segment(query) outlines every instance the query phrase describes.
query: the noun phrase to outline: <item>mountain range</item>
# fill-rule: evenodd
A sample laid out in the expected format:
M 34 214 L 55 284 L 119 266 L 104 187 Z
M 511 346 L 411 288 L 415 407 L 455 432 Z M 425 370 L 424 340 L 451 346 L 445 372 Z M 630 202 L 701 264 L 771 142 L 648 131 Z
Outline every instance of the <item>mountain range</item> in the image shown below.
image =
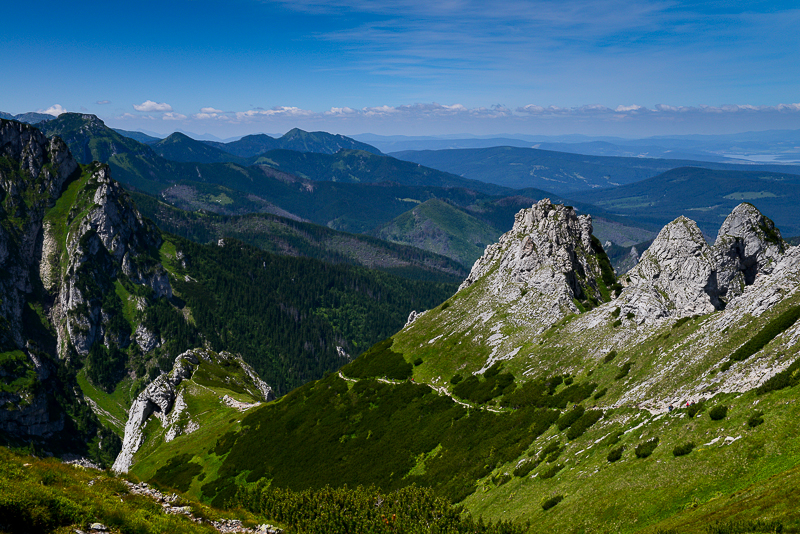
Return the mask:
M 0 298 L 0 432 L 5 444 L 36 456 L 77 454 L 121 473 L 119 478 L 98 474 L 94 509 L 85 503 L 69 467 L 19 459 L 3 449 L 0 528 L 15 532 L 88 528 L 99 515 L 120 530 L 174 505 L 154 503 L 131 489 L 142 479 L 179 493 L 193 505 L 179 514 L 240 514 L 253 523 L 279 522 L 282 529 L 319 532 L 349 531 L 468 532 L 790 532 L 800 527 L 795 497 L 800 459 L 796 396 L 800 378 L 800 249 L 785 242 L 778 225 L 753 204 L 736 199 L 709 243 L 697 222 L 680 214 L 661 228 L 624 274 L 615 272 L 590 215 L 551 198 L 532 200 L 516 191 L 499 197 L 460 188 L 430 188 L 430 199 L 397 197 L 413 206 L 387 220 L 386 236 L 435 240 L 444 227 L 466 254 L 482 253 L 460 284 L 413 280 L 362 268 L 370 255 L 408 259 L 410 268 L 446 274 L 449 260 L 359 237 L 349 241 L 372 251 L 344 261 L 346 234 L 318 229 L 295 219 L 262 215 L 230 218 L 180 211 L 142 194 L 131 195 L 114 178 L 115 166 L 73 158 L 102 153 L 111 161 L 149 162 L 162 169 L 259 173 L 288 188 L 399 189 L 385 182 L 367 185 L 313 180 L 262 168 L 174 162 L 104 131 L 91 118 L 70 116 L 65 140 L 16 121 L 0 120 Z M 667 173 L 664 185 L 728 179 L 716 172 L 679 169 Z M 150 180 L 174 188 L 227 187 L 231 184 Z M 760 174 L 746 183 L 792 183 L 792 176 Z M 134 197 L 162 223 L 187 236 L 169 233 L 141 214 Z M 487 224 L 508 216 L 507 230 L 495 238 Z M 297 251 L 279 256 L 243 242 L 245 238 L 266 249 L 295 247 Z M 119 498 L 125 514 L 107 508 Z M 606 224 L 623 226 L 612 212 Z M 450 193 L 450 203 L 432 194 Z

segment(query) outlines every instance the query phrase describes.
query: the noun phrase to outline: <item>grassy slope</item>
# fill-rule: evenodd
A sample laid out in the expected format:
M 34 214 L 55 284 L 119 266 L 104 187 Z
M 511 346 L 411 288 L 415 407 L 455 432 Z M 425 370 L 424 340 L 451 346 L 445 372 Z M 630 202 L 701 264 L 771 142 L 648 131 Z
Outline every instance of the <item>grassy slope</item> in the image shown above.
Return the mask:
M 150 498 L 131 494 L 122 480 L 106 472 L 69 466 L 55 459 L 40 459 L 33 456 L 23 456 L 0 446 L 0 530 L 11 533 L 71 533 L 77 529 L 88 530 L 91 523 L 100 522 L 116 532 L 170 532 L 178 534 L 217 532 L 212 526 L 196 524 L 183 515 L 168 515 L 163 513 L 161 504 Z M 257 524 L 254 515 L 241 512 L 221 512 L 195 502 L 183 499 L 175 505 L 189 505 L 194 513 L 211 519 L 236 518 L 246 521 L 249 526 Z
M 469 268 L 483 253 L 486 246 L 496 241 L 500 234 L 497 229 L 467 213 L 438 199 L 431 199 L 401 215 L 374 232 L 379 237 L 393 242 L 407 244 L 450 257 Z

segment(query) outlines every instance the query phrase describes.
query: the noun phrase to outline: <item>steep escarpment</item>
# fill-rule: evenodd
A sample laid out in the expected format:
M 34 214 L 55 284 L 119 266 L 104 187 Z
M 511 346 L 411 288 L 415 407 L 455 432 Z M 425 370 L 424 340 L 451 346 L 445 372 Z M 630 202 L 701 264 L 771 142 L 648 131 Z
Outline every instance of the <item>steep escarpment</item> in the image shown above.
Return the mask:
M 48 138 L 32 126 L 4 120 L 0 124 L 0 186 L 3 195 L 0 210 L 0 265 L 5 275 L 0 278 L 0 405 L 0 429 L 4 441 L 24 443 L 30 439 L 46 441 L 48 449 L 87 452 L 87 442 L 93 442 L 96 453 L 106 441 L 101 460 L 113 454 L 118 441 L 92 414 L 93 401 L 84 399 L 76 383 L 76 375 L 83 374 L 93 385 L 110 392 L 126 374 L 142 380 L 155 349 L 164 342 L 154 331 L 160 323 L 147 309 L 173 296 L 167 273 L 159 263 L 158 248 L 161 242 L 159 231 L 139 214 L 122 188 L 110 178 L 108 168 L 102 164 L 79 165 L 59 137 Z
M 19 122 L 0 120 L 0 195 L 2 199 L 0 206 L 0 265 L 6 274 L 0 281 L 3 298 L 0 304 L 0 344 L 3 350 L 24 347 L 26 340 L 23 332 L 22 311 L 25 305 L 25 295 L 33 291 L 36 266 L 38 262 L 37 246 L 45 210 L 53 206 L 65 183 L 79 173 L 78 163 L 72 158 L 66 145 L 58 138 L 48 139 L 36 129 Z

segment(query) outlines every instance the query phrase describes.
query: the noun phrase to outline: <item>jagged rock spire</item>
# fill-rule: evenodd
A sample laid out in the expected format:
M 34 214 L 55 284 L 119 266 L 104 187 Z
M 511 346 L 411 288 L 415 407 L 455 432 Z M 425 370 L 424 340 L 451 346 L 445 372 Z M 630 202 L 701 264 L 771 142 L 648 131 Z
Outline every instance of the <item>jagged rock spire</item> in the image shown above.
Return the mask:
M 555 297 L 560 304 L 572 310 L 577 311 L 572 299 L 600 302 L 604 299 L 600 287 L 602 283 L 602 271 L 599 258 L 605 255 L 598 240 L 592 237 L 592 226 L 591 217 L 587 215 L 578 216 L 572 207 L 550 203 L 550 199 L 543 199 L 528 209 L 522 210 L 516 214 L 513 229 L 503 235 L 498 242 L 488 247 L 483 255 L 474 265 L 468 277 L 462 284 L 460 289 L 467 288 L 491 272 L 499 273 L 489 282 L 491 291 L 496 294 L 532 290 L 544 296 Z
M 741 294 L 746 286 L 752 285 L 758 275 L 771 273 L 775 265 L 786 250 L 787 245 L 772 220 L 766 217 L 752 204 L 742 203 L 735 208 L 722 224 L 713 248 L 716 262 L 718 295 L 721 299 L 728 301 Z
M 713 247 L 707 244 L 695 222 L 683 216 L 665 226 L 651 245 L 642 255 L 640 261 L 623 280 L 627 286 L 620 298 L 622 312 L 635 314 L 637 322 L 649 322 L 667 316 L 679 317 L 709 313 L 725 307 L 726 303 L 744 292 L 745 287 L 752 284 L 758 275 L 770 273 L 785 251 L 787 246 L 773 222 L 761 214 L 752 204 L 744 203 L 736 207 L 724 222 Z

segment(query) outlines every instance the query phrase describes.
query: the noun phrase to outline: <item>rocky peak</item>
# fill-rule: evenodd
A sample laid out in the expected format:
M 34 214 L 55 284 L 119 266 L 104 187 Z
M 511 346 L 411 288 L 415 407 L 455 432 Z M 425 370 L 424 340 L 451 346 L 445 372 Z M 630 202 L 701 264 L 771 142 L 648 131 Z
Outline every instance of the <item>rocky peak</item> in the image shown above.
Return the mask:
M 113 315 L 102 308 L 102 292 L 112 290 L 113 281 L 122 274 L 135 284 L 151 287 L 154 298 L 173 296 L 167 272 L 152 253 L 162 242 L 157 229 L 136 210 L 127 194 L 119 184 L 111 179 L 108 166 L 94 163 L 87 185 L 87 194 L 94 189 L 88 210 L 82 218 L 70 227 L 65 244 L 67 261 L 57 298 L 56 319 L 59 341 L 59 353 L 64 357 L 68 340 L 79 355 L 87 355 L 93 343 L 98 340 L 124 347 L 130 343 L 130 333 L 109 331 L 106 324 Z M 43 255 L 50 264 L 58 263 L 53 251 L 49 250 Z M 145 353 L 157 345 L 148 341 L 141 347 Z M 150 338 L 138 331 L 136 340 Z
M 716 277 L 714 256 L 695 222 L 685 217 L 681 216 L 663 228 L 651 245 L 642 255 L 637 265 L 629 271 L 625 279 L 627 286 L 620 297 L 622 312 L 635 314 L 637 322 L 650 322 L 661 317 L 674 316 L 686 316 L 709 313 L 715 310 L 719 304 L 716 293 Z
M 742 203 L 735 208 L 722 224 L 713 248 L 716 262 L 718 295 L 727 301 L 741 294 L 746 286 L 752 285 L 759 274 L 769 274 L 785 252 L 787 247 L 773 221 L 766 217 L 752 204 Z
M 774 223 L 750 204 L 744 203 L 736 207 L 724 222 L 713 247 L 708 245 L 694 221 L 682 216 L 664 227 L 652 244 L 642 255 L 638 263 L 623 280 L 627 287 L 621 296 L 622 312 L 635 314 L 637 322 L 651 322 L 664 316 L 681 317 L 708 313 L 721 309 L 735 297 L 742 294 L 746 286 L 752 285 L 758 275 L 769 274 L 784 254 L 787 247 Z
M 484 255 L 475 263 L 468 277 L 461 285 L 460 291 L 480 281 L 489 293 L 508 301 L 519 299 L 519 313 L 529 313 L 522 310 L 537 309 L 538 320 L 545 326 L 578 309 L 576 302 L 583 302 L 582 306 L 590 308 L 609 298 L 606 286 L 613 284 L 613 272 L 598 240 L 592 236 L 591 216 L 585 215 L 578 216 L 572 207 L 550 203 L 550 199 L 543 199 L 531 207 L 517 212 L 512 230 L 501 236 L 498 242 L 486 248 Z M 604 259 L 607 266 L 609 280 L 604 283 L 602 263 Z

